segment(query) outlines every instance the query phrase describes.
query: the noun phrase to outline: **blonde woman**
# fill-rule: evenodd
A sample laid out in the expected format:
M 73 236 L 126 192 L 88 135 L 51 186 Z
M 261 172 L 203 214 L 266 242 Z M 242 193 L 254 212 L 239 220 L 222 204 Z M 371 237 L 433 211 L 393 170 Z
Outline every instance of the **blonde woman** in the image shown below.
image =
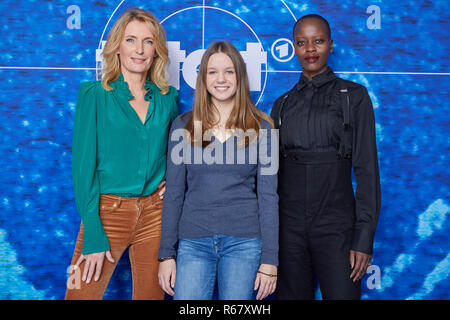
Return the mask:
M 102 81 L 81 83 L 74 122 L 72 158 L 73 156 L 73 181 L 76 204 L 82 220 L 71 264 L 81 277 L 80 286 L 68 286 L 65 299 L 102 299 L 111 276 L 123 252 L 128 248 L 133 278 L 133 299 L 163 299 L 163 292 L 158 284 L 158 264 L 157 253 L 160 241 L 162 200 L 165 190 L 166 152 L 169 126 L 178 114 L 177 91 L 168 85 L 165 68 L 168 62 L 168 55 L 165 33 L 157 19 L 149 12 L 139 9 L 131 9 L 124 12 L 111 29 L 103 53 L 105 63 Z
M 263 299 L 275 291 L 278 259 L 278 220 L 277 165 L 278 145 L 272 149 L 272 121 L 268 115 L 257 109 L 250 98 L 249 85 L 245 64 L 238 50 L 229 42 L 217 42 L 210 45 L 203 56 L 198 73 L 193 111 L 178 117 L 172 125 L 168 149 L 167 186 L 163 210 L 162 235 L 159 256 L 161 262 L 159 272 L 160 285 L 166 293 L 173 295 L 175 300 L 212 299 L 216 281 L 218 286 L 218 298 L 222 300 L 237 299 L 242 300 Z M 261 150 L 265 150 L 271 161 L 262 161 Z M 182 161 L 179 161 L 180 146 L 183 150 Z M 180 142 L 179 137 L 189 138 Z M 178 249 L 174 248 L 179 241 Z

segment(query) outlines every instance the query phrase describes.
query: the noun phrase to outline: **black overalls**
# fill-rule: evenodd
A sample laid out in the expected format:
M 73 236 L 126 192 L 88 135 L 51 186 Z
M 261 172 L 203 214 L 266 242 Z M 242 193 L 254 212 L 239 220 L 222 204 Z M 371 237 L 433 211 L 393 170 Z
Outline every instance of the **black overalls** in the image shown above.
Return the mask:
M 351 271 L 349 259 L 350 250 L 372 254 L 373 239 L 378 218 L 380 205 L 380 188 L 375 133 L 375 123 L 371 101 L 364 86 L 335 77 L 333 70 L 329 68 L 309 81 L 303 74 L 295 87 L 275 102 L 271 115 L 280 131 L 279 207 L 280 213 L 279 270 L 277 293 L 278 299 L 313 299 L 315 276 L 317 276 L 323 299 L 360 299 L 361 281 L 353 283 L 350 277 Z M 357 184 L 356 199 L 353 191 L 351 174 L 353 168 Z

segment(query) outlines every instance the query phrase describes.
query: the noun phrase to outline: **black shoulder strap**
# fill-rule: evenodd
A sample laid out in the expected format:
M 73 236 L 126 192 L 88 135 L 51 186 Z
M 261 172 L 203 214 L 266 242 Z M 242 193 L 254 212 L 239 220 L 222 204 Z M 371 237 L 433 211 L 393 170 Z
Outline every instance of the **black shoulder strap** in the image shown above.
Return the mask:
M 279 129 L 280 130 L 279 135 L 279 142 L 280 154 L 282 157 L 286 157 L 285 152 L 284 144 L 282 140 L 281 128 L 282 122 L 283 109 L 286 103 L 288 97 L 291 92 L 295 87 L 294 85 L 294 88 L 293 88 L 287 92 L 282 96 L 278 99 L 281 99 L 279 106 L 279 108 L 277 114 L 277 119 L 274 119 L 275 124 L 275 128 Z
M 352 130 L 350 121 L 350 102 L 349 93 L 345 85 L 343 80 L 338 80 L 339 84 L 339 88 L 340 94 L 341 105 L 343 109 L 343 133 L 340 144 L 339 149 L 339 156 L 345 159 L 351 159 L 352 147 Z
M 280 105 L 277 116 L 277 124 L 278 128 L 280 128 L 282 124 L 282 111 L 287 99 L 289 95 L 290 91 L 286 93 L 285 93 L 281 99 Z

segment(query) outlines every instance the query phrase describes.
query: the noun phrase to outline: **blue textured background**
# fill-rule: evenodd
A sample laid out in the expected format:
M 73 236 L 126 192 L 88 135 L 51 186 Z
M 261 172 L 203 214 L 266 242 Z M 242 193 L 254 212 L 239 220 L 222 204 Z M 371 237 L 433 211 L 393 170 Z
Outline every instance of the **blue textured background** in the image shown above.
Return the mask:
M 449 170 L 449 85 L 449 51 L 450 5 L 449 1 L 349 1 L 311 1 L 305 2 L 283 1 L 80 1 L 22 1 L 2 0 L 0 4 L 0 149 L 1 187 L 0 204 L 0 299 L 60 299 L 64 297 L 66 277 L 80 221 L 74 202 L 71 180 L 71 142 L 74 110 L 79 82 L 96 79 L 96 50 L 116 19 L 126 8 L 137 6 L 150 10 L 161 20 L 175 12 L 189 7 L 205 5 L 220 8 L 229 12 L 205 9 L 205 25 L 202 27 L 203 9 L 190 9 L 176 14 L 164 22 L 169 41 L 180 41 L 182 48 L 188 54 L 202 47 L 202 32 L 206 46 L 214 40 L 226 39 L 231 41 L 242 51 L 248 42 L 257 42 L 253 34 L 243 22 L 230 14 L 238 16 L 254 30 L 267 53 L 267 74 L 264 65 L 261 80 L 267 84 L 257 106 L 270 113 L 273 101 L 297 82 L 300 68 L 296 58 L 284 63 L 274 60 L 270 50 L 277 38 L 290 38 L 294 19 L 308 13 L 319 13 L 328 18 L 332 28 L 335 47 L 329 63 L 338 75 L 366 86 L 374 103 L 382 189 L 382 207 L 375 242 L 373 261 L 381 270 L 381 289 L 369 289 L 366 284 L 369 274 L 363 278 L 363 299 L 450 299 Z M 120 262 L 106 293 L 105 299 L 131 299 L 131 275 L 126 254 Z M 81 8 L 81 29 L 68 29 L 66 8 L 74 3 Z M 365 11 L 372 4 L 381 8 L 381 29 L 367 29 L 366 22 L 370 15 Z M 191 109 L 193 90 L 182 81 L 180 91 L 182 112 Z M 252 92 L 253 98 L 258 99 L 262 92 Z

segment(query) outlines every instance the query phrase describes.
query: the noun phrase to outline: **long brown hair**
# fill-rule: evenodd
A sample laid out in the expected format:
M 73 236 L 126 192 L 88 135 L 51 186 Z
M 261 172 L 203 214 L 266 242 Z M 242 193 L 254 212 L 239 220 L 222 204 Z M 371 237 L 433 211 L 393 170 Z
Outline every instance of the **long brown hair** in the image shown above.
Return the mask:
M 168 56 L 168 50 L 166 44 L 166 37 L 165 32 L 161 25 L 155 16 L 146 10 L 140 9 L 127 9 L 118 19 L 110 31 L 102 54 L 104 58 L 104 66 L 102 72 L 102 85 L 105 90 L 112 91 L 110 83 L 118 79 L 121 72 L 120 60 L 117 54 L 117 52 L 123 39 L 124 33 L 127 26 L 130 22 L 135 20 L 146 23 L 149 28 L 152 32 L 155 38 L 154 43 L 156 51 L 156 55 L 147 74 L 151 81 L 160 89 L 162 94 L 166 94 L 169 90 L 168 75 L 166 68 L 169 61 Z
M 212 103 L 211 94 L 207 91 L 206 84 L 207 67 L 210 57 L 216 53 L 224 53 L 231 59 L 235 69 L 237 80 L 237 90 L 235 96 L 235 103 L 225 126 L 226 129 L 240 129 L 239 131 L 246 132 L 253 129 L 257 135 L 261 127 L 260 120 L 265 120 L 273 126 L 273 121 L 267 114 L 257 108 L 251 99 L 249 82 L 245 63 L 241 55 L 234 45 L 226 41 L 212 43 L 207 49 L 202 57 L 196 82 L 195 97 L 191 117 L 187 123 L 185 129 L 190 132 L 190 137 L 194 137 L 194 124 L 201 124 L 203 138 L 205 131 L 212 129 L 217 123 L 215 116 L 218 112 L 217 107 Z M 191 138 L 191 144 L 199 145 L 199 141 L 195 141 Z M 202 147 L 208 145 L 210 141 L 202 141 Z M 245 139 L 245 147 L 250 143 Z

